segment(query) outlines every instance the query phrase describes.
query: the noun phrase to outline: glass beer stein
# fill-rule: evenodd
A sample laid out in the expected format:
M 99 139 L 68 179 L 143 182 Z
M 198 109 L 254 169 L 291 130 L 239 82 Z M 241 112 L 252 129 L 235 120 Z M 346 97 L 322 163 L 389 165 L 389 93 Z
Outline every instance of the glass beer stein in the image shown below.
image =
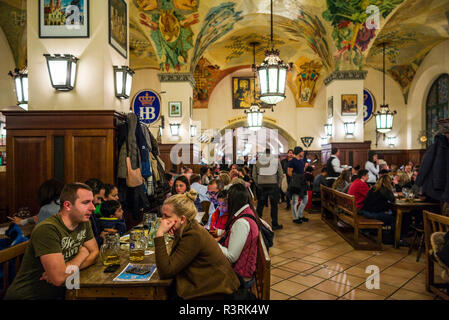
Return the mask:
M 101 254 L 102 260 L 104 265 L 107 265 L 120 264 L 120 238 L 118 233 L 107 233 L 105 236 L 105 241 L 101 248 Z
M 135 227 L 137 228 L 132 229 L 130 233 L 130 242 L 129 246 L 130 252 L 129 260 L 132 262 L 139 262 L 143 261 L 144 257 L 144 255 L 147 243 L 147 238 L 145 237 L 145 233 L 143 228 L 139 228 Z

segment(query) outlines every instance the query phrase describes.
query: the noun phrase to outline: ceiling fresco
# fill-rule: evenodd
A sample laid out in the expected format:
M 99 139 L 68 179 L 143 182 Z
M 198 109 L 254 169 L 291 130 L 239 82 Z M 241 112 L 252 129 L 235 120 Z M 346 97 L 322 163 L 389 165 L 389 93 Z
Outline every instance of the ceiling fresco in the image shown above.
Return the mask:
M 420 65 L 429 51 L 437 45 L 445 40 L 449 39 L 449 1 L 445 0 L 430 0 L 426 1 L 416 0 L 411 0 L 392 15 L 377 37 L 372 47 L 366 60 L 366 65 L 382 71 L 382 44 L 385 43 L 386 61 L 386 69 L 389 74 L 401 87 L 405 101 L 407 104 L 409 90 L 413 79 Z
M 288 77 L 288 84 L 295 97 L 297 107 L 311 107 L 317 91 L 322 85 L 323 79 L 335 70 L 355 70 L 369 67 L 382 70 L 382 42 L 387 41 L 387 71 L 400 84 L 405 100 L 416 71 L 427 54 L 434 46 L 449 38 L 449 0 L 273 0 L 274 32 L 274 47 L 279 49 L 281 60 L 295 63 Z M 207 107 L 207 100 L 216 84 L 228 74 L 236 70 L 249 67 L 253 62 L 251 41 L 259 42 L 256 51 L 256 64 L 261 64 L 270 39 L 270 0 L 221 1 L 217 0 L 128 0 L 130 13 L 129 43 L 130 49 L 130 67 L 134 69 L 154 68 L 164 72 L 192 72 L 198 84 L 195 93 L 195 107 Z M 0 25 L 5 33 L 12 50 L 16 64 L 20 68 L 26 67 L 26 0 L 0 0 Z M 378 22 L 377 28 L 370 28 L 374 22 Z

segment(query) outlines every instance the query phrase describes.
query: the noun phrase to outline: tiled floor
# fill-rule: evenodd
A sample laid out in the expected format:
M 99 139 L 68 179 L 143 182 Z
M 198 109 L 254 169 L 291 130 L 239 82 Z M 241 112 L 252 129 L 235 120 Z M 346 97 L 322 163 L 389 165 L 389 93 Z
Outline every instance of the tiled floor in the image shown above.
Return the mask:
M 408 248 L 395 249 L 390 245 L 384 245 L 384 251 L 369 251 L 355 250 L 320 219 L 320 213 L 306 214 L 310 221 L 299 225 L 293 223 L 291 211 L 284 209 L 286 204 L 279 204 L 279 221 L 284 228 L 275 232 L 274 244 L 270 251 L 272 269 L 271 274 L 271 300 L 385 300 L 434 300 L 434 296 L 425 290 L 425 263 L 423 254 L 420 261 L 416 263 L 416 249 L 408 256 Z M 376 266 L 380 269 L 379 289 L 367 289 L 367 279 L 370 274 L 365 271 L 368 266 Z M 269 207 L 264 209 L 264 219 L 270 223 Z M 370 278 L 369 283 L 375 283 Z

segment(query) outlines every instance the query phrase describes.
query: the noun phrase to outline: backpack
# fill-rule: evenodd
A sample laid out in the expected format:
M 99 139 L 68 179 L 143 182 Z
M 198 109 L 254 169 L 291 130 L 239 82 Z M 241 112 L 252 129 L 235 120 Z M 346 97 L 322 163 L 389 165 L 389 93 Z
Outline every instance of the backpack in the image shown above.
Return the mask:
M 261 224 L 259 226 L 259 224 L 254 216 L 249 214 L 245 214 L 239 217 L 240 218 L 246 217 L 250 218 L 255 221 L 258 226 L 268 252 L 269 248 L 273 246 L 274 233 L 269 226 L 264 220 L 260 219 L 261 220 Z

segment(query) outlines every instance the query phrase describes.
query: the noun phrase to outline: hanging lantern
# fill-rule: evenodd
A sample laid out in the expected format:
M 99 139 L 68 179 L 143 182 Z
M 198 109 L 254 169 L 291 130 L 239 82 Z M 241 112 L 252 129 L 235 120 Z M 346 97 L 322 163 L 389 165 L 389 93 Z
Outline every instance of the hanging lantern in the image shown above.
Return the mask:
M 191 125 L 190 128 L 190 135 L 191 137 L 195 137 L 197 133 L 197 132 L 196 128 L 197 129 L 196 125 Z
M 71 55 L 62 55 L 58 54 L 52 55 L 48 54 L 44 54 L 47 61 L 47 65 L 49 73 L 52 86 L 57 90 L 62 91 L 69 91 L 74 88 L 76 79 L 76 75 L 77 63 L 79 59 Z
M 397 141 L 397 137 L 388 137 L 387 140 L 388 144 L 390 147 L 394 147 L 396 145 Z
M 344 125 L 345 134 L 348 135 L 354 135 L 355 129 L 355 122 L 345 122 Z
M 270 1 L 271 9 L 271 50 L 267 50 L 265 53 L 266 57 L 263 62 L 257 69 L 260 91 L 260 100 L 268 104 L 274 105 L 285 99 L 285 91 L 287 71 L 291 69 L 291 64 L 284 64 L 279 55 L 279 51 L 273 48 L 273 0 Z
M 26 110 L 28 110 L 28 76 L 27 71 L 22 71 L 24 72 L 19 71 L 19 69 L 15 69 L 14 72 L 10 71 L 9 75 L 13 78 L 16 92 L 17 100 L 18 105 L 22 108 Z
M 118 99 L 128 99 L 130 95 L 131 91 L 132 82 L 134 71 L 127 66 L 123 66 L 120 68 L 117 66 L 113 66 L 114 72 L 115 95 Z
M 382 133 L 387 133 L 392 130 L 393 124 L 394 116 L 397 112 L 395 111 L 391 112 L 388 107 L 388 105 L 381 105 L 381 110 L 375 113 L 376 124 L 376 128 L 377 132 Z
M 245 110 L 245 112 L 247 116 L 248 128 L 251 130 L 256 131 L 260 129 L 262 127 L 263 117 L 264 110 L 260 110 L 259 106 L 256 104 L 252 104 L 249 110 Z

